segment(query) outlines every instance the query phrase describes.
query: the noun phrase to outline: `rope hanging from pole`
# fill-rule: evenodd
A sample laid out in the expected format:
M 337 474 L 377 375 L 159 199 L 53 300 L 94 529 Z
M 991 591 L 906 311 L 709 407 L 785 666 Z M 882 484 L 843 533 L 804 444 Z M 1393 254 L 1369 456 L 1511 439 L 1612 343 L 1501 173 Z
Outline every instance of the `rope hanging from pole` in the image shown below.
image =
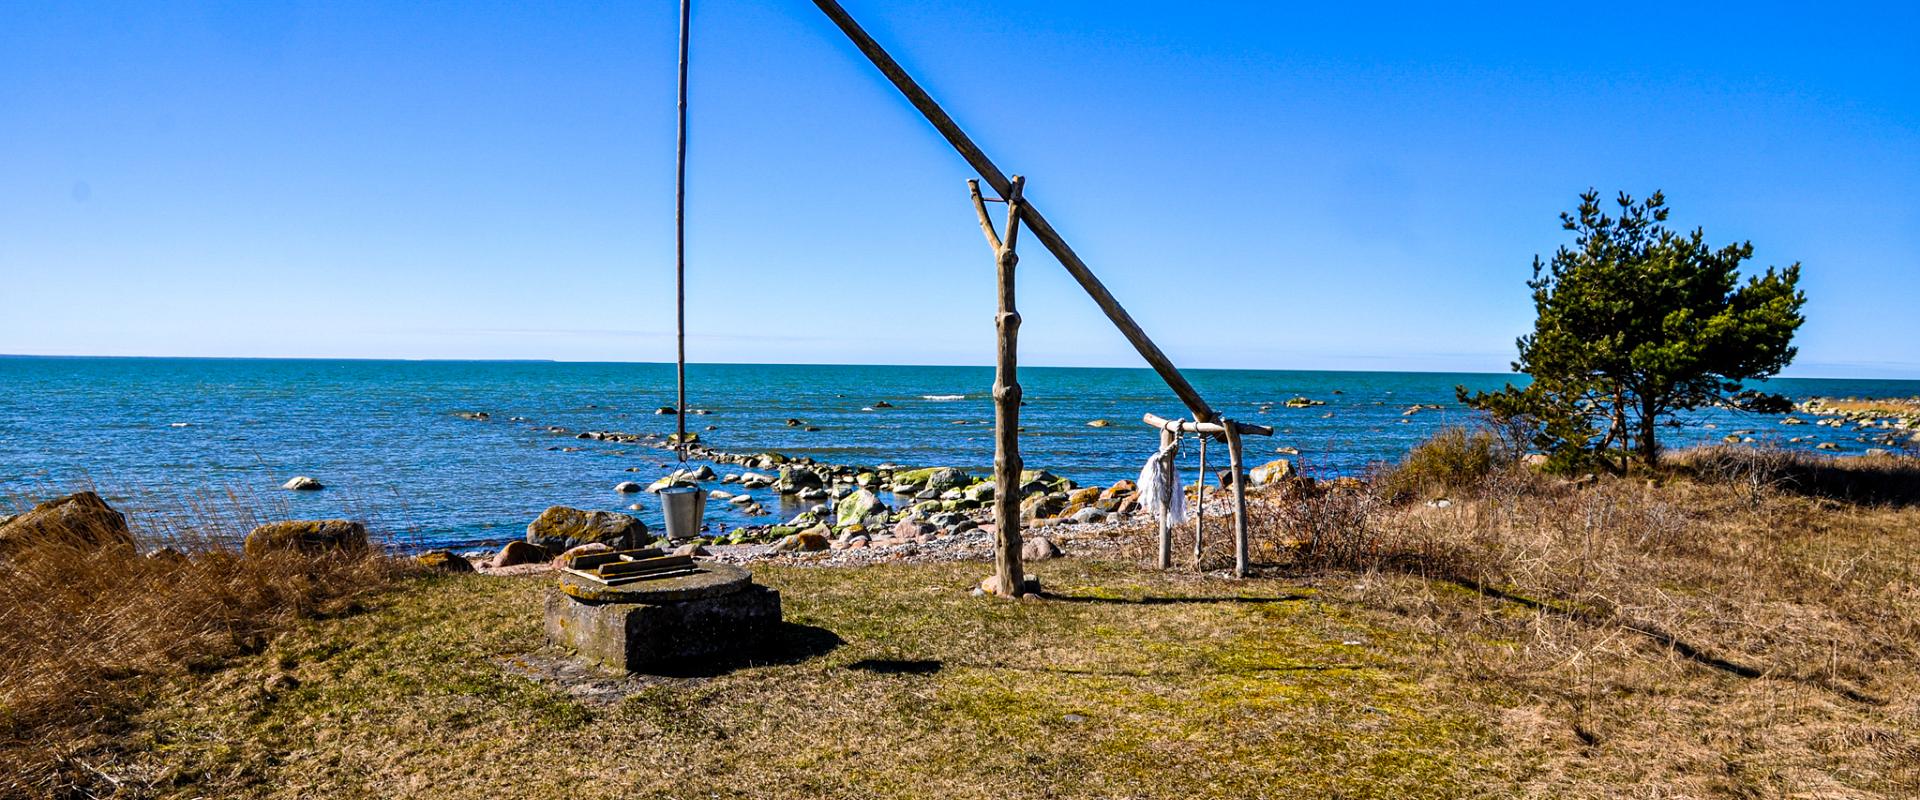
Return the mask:
M 690 24 L 690 0 L 680 0 L 678 66 L 678 135 L 677 139 L 675 220 L 676 226 L 676 376 L 677 388 L 675 408 L 676 427 L 675 448 L 680 462 L 687 461 L 686 401 L 685 262 L 685 204 L 687 125 L 688 63 Z

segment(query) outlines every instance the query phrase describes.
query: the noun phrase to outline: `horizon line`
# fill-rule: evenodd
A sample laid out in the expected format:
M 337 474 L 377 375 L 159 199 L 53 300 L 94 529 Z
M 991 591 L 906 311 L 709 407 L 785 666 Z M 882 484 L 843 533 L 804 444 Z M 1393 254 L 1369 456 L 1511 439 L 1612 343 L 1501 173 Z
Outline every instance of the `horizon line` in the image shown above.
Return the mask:
M 145 360 L 245 361 L 339 361 L 358 362 L 631 365 L 673 366 L 675 362 L 635 360 L 630 361 L 545 358 L 444 358 L 422 357 L 310 356 L 252 356 L 196 355 L 170 356 L 90 354 L 0 353 L 0 359 Z M 1405 369 L 1194 367 L 1190 371 L 1225 372 L 1379 373 L 1402 374 L 1516 376 L 1526 373 L 1464 370 Z M 689 365 L 710 366 L 877 367 L 942 367 L 991 369 L 993 364 L 946 363 L 770 362 L 732 361 L 688 361 Z M 1032 364 L 1025 367 L 1038 369 L 1133 370 L 1152 371 L 1151 366 Z M 1783 374 L 1773 378 L 1800 380 L 1873 380 L 1920 381 L 1920 377 L 1806 376 Z

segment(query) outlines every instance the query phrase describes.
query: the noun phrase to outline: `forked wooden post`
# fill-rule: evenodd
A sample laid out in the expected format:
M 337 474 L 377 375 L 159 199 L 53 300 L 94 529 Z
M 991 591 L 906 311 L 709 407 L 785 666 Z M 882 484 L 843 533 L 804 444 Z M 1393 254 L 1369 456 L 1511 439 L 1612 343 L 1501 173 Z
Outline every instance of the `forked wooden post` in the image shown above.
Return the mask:
M 1245 492 L 1246 475 L 1244 468 L 1240 425 L 1229 422 L 1225 427 L 1225 437 L 1228 444 L 1234 508 L 1235 548 L 1235 577 L 1241 578 L 1247 577 L 1249 564 L 1249 535 L 1248 531 Z
M 1016 249 L 1024 177 L 1014 175 L 1004 201 L 1008 206 L 1004 238 L 996 233 L 977 180 L 968 180 L 970 195 L 985 237 L 995 254 L 997 273 L 997 356 L 993 395 L 995 404 L 994 513 L 995 535 L 995 573 L 991 580 L 995 595 L 1015 598 L 1024 592 L 1025 582 L 1021 558 L 1020 503 L 1019 479 L 1024 467 L 1018 444 L 1019 418 L 1022 390 L 1017 379 L 1017 339 L 1021 321 L 1015 302 L 1017 254 Z

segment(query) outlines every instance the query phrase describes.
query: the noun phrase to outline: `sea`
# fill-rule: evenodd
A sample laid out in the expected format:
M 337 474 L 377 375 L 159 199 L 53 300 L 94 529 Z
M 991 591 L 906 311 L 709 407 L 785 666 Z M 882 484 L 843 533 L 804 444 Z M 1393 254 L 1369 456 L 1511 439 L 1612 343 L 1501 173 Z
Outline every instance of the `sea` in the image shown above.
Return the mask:
M 580 431 L 671 434 L 676 417 L 655 412 L 674 403 L 674 365 L 649 363 L 0 357 L 0 506 L 20 507 L 61 492 L 91 487 L 138 522 L 177 512 L 188 503 L 253 503 L 268 517 L 362 519 L 398 548 L 477 547 L 517 538 L 539 512 L 553 504 L 633 513 L 657 529 L 662 522 L 655 497 L 614 492 L 621 481 L 649 482 L 680 466 L 672 451 L 576 438 Z M 992 462 L 991 367 L 952 366 L 690 364 L 688 386 L 688 428 L 711 447 L 730 452 L 776 452 L 845 464 L 958 467 L 986 474 Z M 1312 476 L 1354 475 L 1399 458 L 1411 446 L 1444 426 L 1476 423 L 1476 416 L 1455 401 L 1455 386 L 1493 390 L 1515 375 L 1394 372 L 1191 370 L 1187 377 L 1222 415 L 1274 427 L 1274 437 L 1247 439 L 1249 467 L 1283 456 Z M 1157 434 L 1140 422 L 1143 413 L 1180 418 L 1186 410 L 1150 369 L 1024 367 L 1021 449 L 1026 463 L 1091 485 L 1134 476 L 1157 445 Z M 1716 410 L 1690 414 L 1666 434 L 1671 445 L 1717 442 L 1729 434 L 1785 445 L 1791 436 L 1818 434 L 1852 453 L 1869 447 L 1836 429 L 1780 425 L 1780 419 Z M 1775 379 L 1763 387 L 1799 399 L 1813 396 L 1920 397 L 1920 380 Z M 772 517 L 743 517 L 730 503 L 712 502 L 706 520 L 716 529 L 778 521 L 800 510 L 761 490 Z M 328 488 L 315 492 L 284 492 L 279 485 L 295 475 L 313 476 Z M 1199 461 L 1195 447 L 1181 456 L 1189 477 Z M 1297 396 L 1325 403 L 1303 409 L 1283 405 Z M 1225 453 L 1215 446 L 1210 465 L 1224 467 Z

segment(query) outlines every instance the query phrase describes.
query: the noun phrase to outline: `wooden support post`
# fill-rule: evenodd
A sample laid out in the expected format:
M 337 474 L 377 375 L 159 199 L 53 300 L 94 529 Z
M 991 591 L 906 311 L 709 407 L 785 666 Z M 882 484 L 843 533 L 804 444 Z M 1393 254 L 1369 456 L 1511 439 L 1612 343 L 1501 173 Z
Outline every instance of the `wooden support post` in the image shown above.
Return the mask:
M 990 580 L 993 593 L 1003 597 L 1019 597 L 1025 590 L 1021 548 L 1019 479 L 1024 467 L 1019 450 L 1019 411 L 1023 394 L 1017 379 L 1017 339 L 1021 320 L 1016 308 L 1015 281 L 1018 258 L 1016 247 L 1024 178 L 1015 175 L 1004 199 L 1008 206 L 1004 239 L 996 233 L 976 180 L 968 180 L 971 198 L 987 241 L 994 251 L 997 269 L 996 366 L 993 396 L 995 405 L 994 512 L 995 536 L 995 573 Z
M 1245 477 L 1240 425 L 1228 422 L 1224 427 L 1229 453 L 1234 509 L 1235 551 L 1235 578 L 1244 578 L 1248 575 L 1249 540 L 1245 494 Z
M 1217 415 L 1160 349 L 1144 332 L 1119 302 L 1031 203 L 1020 206 L 1019 218 L 1083 288 L 1118 329 L 1200 422 L 1211 421 Z M 1011 183 L 1003 173 L 915 80 L 834 0 L 815 0 L 816 4 L 993 189 L 1005 197 L 1011 195 Z
M 1196 502 L 1195 529 L 1193 545 L 1193 558 L 1197 568 L 1202 556 L 1205 512 L 1205 480 L 1207 473 L 1207 444 L 1210 437 L 1202 435 L 1199 439 L 1199 468 L 1196 483 Z

